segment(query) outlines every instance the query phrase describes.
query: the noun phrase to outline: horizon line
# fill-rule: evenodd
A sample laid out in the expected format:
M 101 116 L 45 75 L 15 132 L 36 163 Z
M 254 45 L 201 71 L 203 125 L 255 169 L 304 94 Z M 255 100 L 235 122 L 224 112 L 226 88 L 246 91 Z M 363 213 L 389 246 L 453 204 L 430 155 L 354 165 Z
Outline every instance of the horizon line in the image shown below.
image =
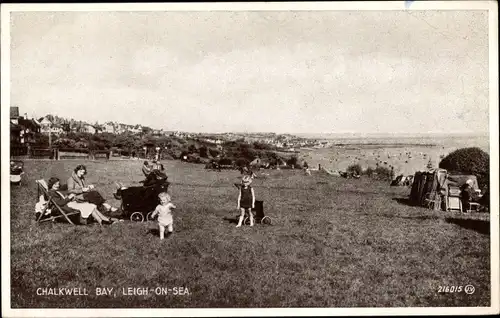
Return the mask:
M 356 132 L 352 131 L 332 132 L 288 132 L 266 131 L 192 131 L 177 129 L 155 128 L 148 125 L 137 123 L 134 124 L 119 122 L 112 120 L 108 120 L 101 122 L 97 120 L 97 125 L 103 125 L 109 122 L 132 126 L 138 126 L 147 127 L 153 130 L 162 130 L 166 132 L 175 132 L 197 134 L 267 134 L 303 136 L 305 135 L 312 136 L 341 136 L 343 137 L 348 136 L 357 137 L 378 136 L 382 136 L 386 137 L 391 136 L 434 136 L 438 135 L 445 136 L 490 136 L 490 131 L 484 131 L 474 132 L 468 131 L 464 132 L 460 131 L 453 131 L 449 132 L 437 131 L 415 132 Z M 86 120 L 62 117 L 60 115 L 50 114 L 51 113 L 40 116 L 34 115 L 28 116 L 36 119 L 43 118 L 49 115 L 56 116 L 66 120 L 71 119 L 93 125 L 93 124 Z M 22 117 L 21 112 L 19 110 L 19 116 Z M 16 106 L 10 106 L 13 107 L 18 107 L 19 109 L 22 107 Z M 23 115 L 28 113 L 24 112 Z

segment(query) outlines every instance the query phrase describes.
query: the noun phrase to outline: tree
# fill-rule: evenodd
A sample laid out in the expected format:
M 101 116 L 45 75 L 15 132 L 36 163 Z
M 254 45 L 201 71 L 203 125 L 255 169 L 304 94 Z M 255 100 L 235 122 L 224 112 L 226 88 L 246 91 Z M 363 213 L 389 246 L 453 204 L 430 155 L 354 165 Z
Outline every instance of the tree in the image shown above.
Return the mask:
M 195 145 L 194 144 L 190 144 L 192 145 L 189 145 L 188 149 L 189 153 L 197 153 L 198 151 Z
M 232 165 L 233 163 L 233 161 L 229 158 L 222 158 L 219 162 L 220 165 Z
M 63 131 L 67 133 L 71 132 L 71 128 L 70 123 L 63 123 L 62 126 Z
M 152 133 L 152 129 L 148 127 L 144 126 L 142 128 L 142 133 L 144 134 L 148 134 Z
M 205 146 L 201 146 L 199 149 L 199 153 L 200 157 L 204 158 L 208 158 L 208 148 Z
M 358 176 L 362 174 L 362 168 L 360 164 L 352 164 L 351 166 L 350 164 L 346 170 L 346 172 L 350 173 L 354 175 L 358 175 Z
M 489 154 L 476 147 L 471 147 L 469 148 L 463 148 L 456 150 L 441 160 L 438 166 L 451 172 L 456 172 L 475 175 L 477 177 L 480 187 L 489 186 Z
M 255 149 L 260 150 L 269 150 L 274 148 L 271 145 L 259 142 L 254 142 L 253 145 Z
M 256 151 L 249 147 L 244 147 L 240 148 L 240 156 L 244 158 L 245 158 L 250 161 L 254 159 L 256 156 Z
M 220 151 L 214 148 L 209 148 L 209 150 L 210 156 L 214 157 L 214 158 L 218 156 L 220 153 Z
M 235 165 L 238 167 L 244 167 L 249 165 L 250 161 L 248 159 L 244 158 L 239 158 L 235 161 Z
M 297 156 L 292 156 L 291 158 L 287 160 L 287 165 L 293 166 L 297 166 L 298 162 L 298 160 Z

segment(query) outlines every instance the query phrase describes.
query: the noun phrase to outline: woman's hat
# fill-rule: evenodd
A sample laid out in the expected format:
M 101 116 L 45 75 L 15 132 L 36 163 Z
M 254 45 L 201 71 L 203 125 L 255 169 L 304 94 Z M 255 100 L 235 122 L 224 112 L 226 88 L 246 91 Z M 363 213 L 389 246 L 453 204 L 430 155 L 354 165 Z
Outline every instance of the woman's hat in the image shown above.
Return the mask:
M 467 184 L 472 187 L 474 184 L 473 180 L 472 179 L 468 179 L 466 182 L 466 184 Z
M 247 185 L 251 183 L 252 182 L 252 178 L 249 176 L 244 176 L 242 179 L 242 184 L 246 184 Z

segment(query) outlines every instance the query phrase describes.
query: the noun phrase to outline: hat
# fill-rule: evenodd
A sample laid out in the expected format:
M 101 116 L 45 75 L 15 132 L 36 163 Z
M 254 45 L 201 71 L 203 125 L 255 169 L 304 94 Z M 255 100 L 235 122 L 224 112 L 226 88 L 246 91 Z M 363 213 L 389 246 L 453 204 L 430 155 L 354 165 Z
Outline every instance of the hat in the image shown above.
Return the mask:
M 473 180 L 472 179 L 468 179 L 466 182 L 466 184 L 467 184 L 472 187 L 474 184 Z
M 252 178 L 249 176 L 244 176 L 242 179 L 242 184 L 247 185 L 248 185 L 252 182 Z

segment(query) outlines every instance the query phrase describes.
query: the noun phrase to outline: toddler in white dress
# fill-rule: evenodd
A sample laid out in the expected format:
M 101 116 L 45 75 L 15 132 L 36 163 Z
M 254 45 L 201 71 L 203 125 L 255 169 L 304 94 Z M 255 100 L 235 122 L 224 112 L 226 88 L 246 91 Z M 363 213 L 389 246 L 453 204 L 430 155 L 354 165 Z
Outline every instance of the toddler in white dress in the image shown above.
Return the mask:
M 172 210 L 177 207 L 172 203 L 171 204 L 171 199 L 170 195 L 165 192 L 161 192 L 158 196 L 160 200 L 160 204 L 157 206 L 152 215 L 153 219 L 158 214 L 158 222 L 160 234 L 160 240 L 164 240 L 165 228 L 166 226 L 168 230 L 168 234 L 172 234 L 173 230 L 173 221 Z

